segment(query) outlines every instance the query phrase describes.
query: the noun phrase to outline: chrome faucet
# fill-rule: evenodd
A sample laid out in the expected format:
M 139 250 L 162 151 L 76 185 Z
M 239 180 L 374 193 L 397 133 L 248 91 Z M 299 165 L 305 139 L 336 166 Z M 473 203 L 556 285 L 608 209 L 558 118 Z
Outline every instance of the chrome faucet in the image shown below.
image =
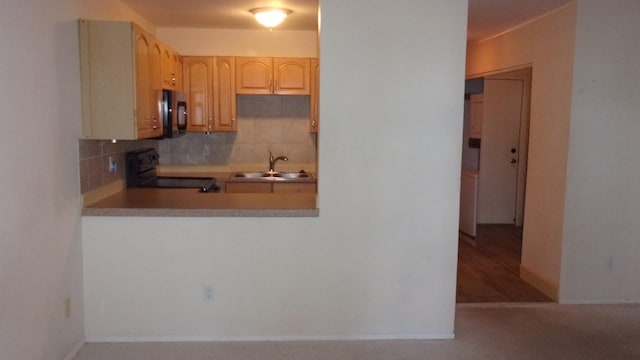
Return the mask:
M 288 158 L 285 156 L 281 155 L 275 158 L 273 156 L 270 150 L 269 153 L 269 171 L 270 173 L 274 173 L 275 171 L 275 165 L 278 160 L 288 161 Z

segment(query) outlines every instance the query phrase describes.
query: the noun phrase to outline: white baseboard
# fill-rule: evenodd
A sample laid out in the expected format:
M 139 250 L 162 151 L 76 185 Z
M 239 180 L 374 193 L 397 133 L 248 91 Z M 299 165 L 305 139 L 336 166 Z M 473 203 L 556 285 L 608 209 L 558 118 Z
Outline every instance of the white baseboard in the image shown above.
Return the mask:
M 72 360 L 78 353 L 82 347 L 85 343 L 84 339 L 77 344 L 74 347 L 70 352 L 64 359 L 65 360 Z
M 118 342 L 238 342 L 242 341 L 249 342 L 274 341 L 350 341 L 383 340 L 450 340 L 455 338 L 454 334 L 433 334 L 429 335 L 368 335 L 346 336 L 248 336 L 226 337 L 188 336 L 163 336 L 141 337 L 103 337 L 99 336 L 91 337 L 87 337 L 86 342 L 91 343 Z
M 584 300 L 570 300 L 560 299 L 558 304 L 567 305 L 640 305 L 640 300 L 634 299 L 606 299 Z

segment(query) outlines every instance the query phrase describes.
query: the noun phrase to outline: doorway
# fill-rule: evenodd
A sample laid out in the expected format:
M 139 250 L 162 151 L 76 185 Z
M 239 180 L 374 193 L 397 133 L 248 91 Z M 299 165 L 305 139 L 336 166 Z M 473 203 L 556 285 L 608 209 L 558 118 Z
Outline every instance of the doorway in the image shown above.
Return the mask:
M 471 233 L 468 226 L 461 227 L 458 267 L 458 302 L 487 302 L 552 301 L 520 278 L 519 269 L 522 253 L 522 234 L 524 218 L 528 148 L 531 77 L 532 71 L 531 67 L 500 73 L 488 74 L 482 78 L 468 80 L 465 98 L 465 124 L 462 166 L 463 173 L 476 172 L 475 217 Z M 470 205 L 461 203 L 461 208 L 468 209 Z M 469 199 L 468 186 L 464 198 Z
M 483 92 L 483 102 L 482 133 L 479 164 L 478 207 L 478 224 L 513 224 L 521 227 L 524 222 L 524 203 L 525 199 L 529 128 L 529 113 L 531 78 L 531 68 L 496 74 L 485 77 Z

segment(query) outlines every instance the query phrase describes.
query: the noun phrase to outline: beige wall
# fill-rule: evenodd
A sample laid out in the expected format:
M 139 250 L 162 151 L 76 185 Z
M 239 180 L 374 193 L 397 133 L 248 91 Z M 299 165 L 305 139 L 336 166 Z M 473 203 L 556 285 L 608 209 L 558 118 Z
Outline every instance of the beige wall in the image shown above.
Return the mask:
M 209 56 L 213 55 L 224 56 L 254 56 L 277 57 L 317 57 L 317 31 L 280 31 L 276 29 L 271 32 L 267 30 L 240 30 L 218 29 L 170 28 L 158 28 L 156 33 L 157 37 L 183 55 L 196 55 Z
M 557 297 L 560 279 L 567 158 L 571 104 L 576 5 L 571 4 L 537 20 L 499 36 L 468 45 L 467 76 L 472 77 L 527 66 L 533 67 L 529 150 L 522 260 L 523 276 L 553 298 Z
M 389 4 L 364 0 L 352 0 L 346 8 L 342 0 L 323 0 L 323 32 L 320 45 L 322 133 L 319 137 L 320 174 L 336 174 L 319 178 L 320 217 L 314 218 L 202 218 L 86 217 L 82 219 L 87 337 L 93 340 L 204 339 L 448 338 L 453 336 L 462 124 L 463 113 L 466 1 L 432 0 L 403 0 L 393 16 L 386 16 Z M 202 302 L 202 285 L 211 283 L 216 291 L 213 305 Z M 403 178 L 403 184 L 391 184 L 382 174 L 406 173 L 409 168 L 415 176 Z
M 35 360 L 64 359 L 84 342 L 84 333 L 80 213 L 82 205 L 80 193 L 78 145 L 80 134 L 80 90 L 77 21 L 79 17 L 123 19 L 139 18 L 117 0 L 32 0 L 28 1 L 4 1 L 0 13 L 0 75 L 0 106 L 12 115 L 5 118 L 0 151 L 6 155 L 3 160 L 3 175 L 0 181 L 0 289 L 0 357 L 4 359 Z M 68 297 L 71 305 L 70 318 L 65 317 L 65 301 Z
M 640 3 L 635 0 L 617 0 L 605 2 L 596 0 L 581 0 L 578 5 L 574 82 L 567 176 L 567 191 L 564 221 L 564 234 L 560 299 L 563 302 L 640 302 L 640 244 L 638 232 L 638 220 L 640 216 L 640 162 L 637 148 L 640 132 L 640 73 L 639 69 L 640 59 Z
M 105 1 L 95 0 L 83 1 L 76 1 L 77 10 L 79 17 L 90 20 L 126 21 L 131 21 L 135 23 L 151 33 L 155 33 L 155 26 L 146 19 L 130 9 L 127 5 L 118 0 L 109 0 Z

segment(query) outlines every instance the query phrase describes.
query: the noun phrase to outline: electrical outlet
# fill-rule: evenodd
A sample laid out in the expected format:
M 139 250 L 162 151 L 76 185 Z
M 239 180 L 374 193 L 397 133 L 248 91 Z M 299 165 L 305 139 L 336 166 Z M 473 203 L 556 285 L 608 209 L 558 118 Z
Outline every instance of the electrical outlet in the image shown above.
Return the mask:
M 67 297 L 64 302 L 64 311 L 66 319 L 71 317 L 71 301 L 70 297 Z
M 608 270 L 610 271 L 614 270 L 615 265 L 612 257 L 609 257 L 606 264 Z
M 213 286 L 209 284 L 205 284 L 203 287 L 203 301 L 206 303 L 213 303 L 214 301 L 214 288 Z
M 117 162 L 115 161 L 114 160 L 112 156 L 109 156 L 108 159 L 108 171 L 111 172 L 115 172 L 117 169 Z

